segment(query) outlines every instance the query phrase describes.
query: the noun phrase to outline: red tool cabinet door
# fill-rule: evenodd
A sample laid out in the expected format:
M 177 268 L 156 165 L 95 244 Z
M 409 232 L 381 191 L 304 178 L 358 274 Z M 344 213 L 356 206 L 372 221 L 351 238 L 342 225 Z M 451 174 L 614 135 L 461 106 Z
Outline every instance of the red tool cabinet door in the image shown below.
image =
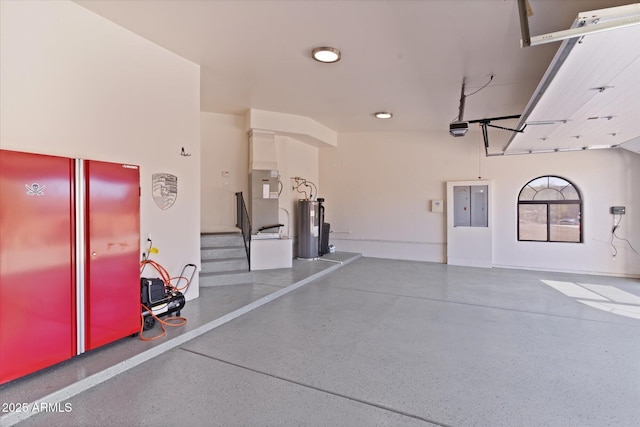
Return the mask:
M 74 234 L 74 197 L 73 188 L 74 164 L 72 159 L 51 156 L 0 150 L 0 384 L 17 378 L 72 357 L 76 352 Z
M 140 243 L 139 230 L 139 202 L 140 198 L 139 177 L 139 170 L 137 166 L 94 161 L 85 161 L 87 254 L 85 294 L 85 347 L 89 350 L 132 334 L 139 331 L 141 319 L 140 300 L 139 258 Z

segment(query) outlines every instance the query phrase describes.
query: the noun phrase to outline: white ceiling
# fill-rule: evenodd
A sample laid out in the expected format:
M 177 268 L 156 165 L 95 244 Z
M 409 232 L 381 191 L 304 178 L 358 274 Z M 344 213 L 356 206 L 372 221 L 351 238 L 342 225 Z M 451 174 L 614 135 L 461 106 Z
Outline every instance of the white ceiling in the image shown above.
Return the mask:
M 78 0 L 78 4 L 201 66 L 201 111 L 244 114 L 249 108 L 306 116 L 338 132 L 375 131 L 448 131 L 448 125 L 458 114 L 461 84 L 466 78 L 466 93 L 471 93 L 488 82 L 491 74 L 496 75 L 490 85 L 466 100 L 464 120 L 522 114 L 561 43 L 520 48 L 521 31 L 516 0 L 326 1 L 264 1 Z M 528 0 L 534 13 L 529 19 L 531 36 L 568 29 L 580 12 L 634 3 L 621 0 Z M 335 64 L 321 64 L 311 59 L 310 52 L 316 46 L 332 46 L 342 50 L 342 60 Z M 490 130 L 491 150 L 501 150 L 508 140 L 511 132 Z M 466 137 L 455 140 L 471 144 L 483 140 L 479 128 L 473 126 Z M 381 110 L 393 111 L 394 119 L 375 120 L 371 114 Z M 506 121 L 497 125 L 510 127 L 516 124 Z

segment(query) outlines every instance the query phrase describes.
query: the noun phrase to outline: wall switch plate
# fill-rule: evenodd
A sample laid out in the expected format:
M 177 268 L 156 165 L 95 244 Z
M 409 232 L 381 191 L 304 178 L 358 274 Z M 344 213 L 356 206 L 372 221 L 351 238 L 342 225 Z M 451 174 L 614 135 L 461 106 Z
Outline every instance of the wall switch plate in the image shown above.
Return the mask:
M 616 215 L 620 215 L 625 214 L 625 207 L 623 206 L 612 206 L 610 209 L 611 214 Z
M 432 200 L 431 203 L 431 210 L 432 212 L 441 213 L 443 212 L 443 200 Z

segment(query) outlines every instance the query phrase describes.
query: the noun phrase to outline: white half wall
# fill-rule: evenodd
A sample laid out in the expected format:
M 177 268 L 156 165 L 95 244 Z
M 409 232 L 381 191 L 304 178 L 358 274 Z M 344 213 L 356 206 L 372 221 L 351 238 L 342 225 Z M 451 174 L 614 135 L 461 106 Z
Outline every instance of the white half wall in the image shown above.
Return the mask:
M 171 275 L 177 276 L 186 263 L 200 264 L 199 246 L 200 222 L 200 72 L 198 66 L 69 1 L 1 1 L 0 6 L 1 28 L 0 65 L 0 146 L 4 149 L 141 165 L 141 252 L 147 250 L 146 240 L 149 233 L 159 253 L 152 258 L 165 267 Z M 178 177 L 178 194 L 175 204 L 167 210 L 158 209 L 152 197 L 151 176 L 155 173 L 170 173 Z M 197 273 L 186 295 L 189 300 L 198 296 L 198 278 Z M 192 156 L 180 156 L 182 147 Z M 151 278 L 150 270 L 144 272 Z
M 625 276 L 640 276 L 640 256 L 633 252 L 624 241 L 615 240 L 618 252 L 614 260 L 610 242 L 613 217 L 609 212 L 609 206 L 626 206 L 627 212 L 616 235 L 628 239 L 640 252 L 640 194 L 636 183 L 640 182 L 640 156 L 627 150 L 616 149 L 515 156 L 485 157 L 482 142 L 471 138 L 452 138 L 445 131 L 429 133 L 340 133 L 337 147 L 319 148 L 322 195 L 326 200 L 326 221 L 332 224 L 330 241 L 338 251 L 360 252 L 365 256 L 437 262 L 446 262 L 446 219 L 444 213 L 431 212 L 431 200 L 446 199 L 446 181 L 474 181 L 479 177 L 492 182 L 493 230 L 493 267 L 533 269 Z M 584 243 L 517 242 L 517 196 L 522 186 L 532 179 L 543 175 L 557 175 L 568 179 L 578 186 L 583 196 Z

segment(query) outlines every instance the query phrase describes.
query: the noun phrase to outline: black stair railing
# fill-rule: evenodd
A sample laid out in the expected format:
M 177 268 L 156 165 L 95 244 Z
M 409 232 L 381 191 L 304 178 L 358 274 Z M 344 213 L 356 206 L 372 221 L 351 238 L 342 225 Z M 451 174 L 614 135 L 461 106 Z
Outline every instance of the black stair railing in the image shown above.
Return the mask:
M 250 257 L 251 233 L 251 226 L 249 216 L 242 192 L 235 192 L 236 198 L 236 225 L 242 232 L 248 262 L 249 266 L 249 270 L 251 270 Z

